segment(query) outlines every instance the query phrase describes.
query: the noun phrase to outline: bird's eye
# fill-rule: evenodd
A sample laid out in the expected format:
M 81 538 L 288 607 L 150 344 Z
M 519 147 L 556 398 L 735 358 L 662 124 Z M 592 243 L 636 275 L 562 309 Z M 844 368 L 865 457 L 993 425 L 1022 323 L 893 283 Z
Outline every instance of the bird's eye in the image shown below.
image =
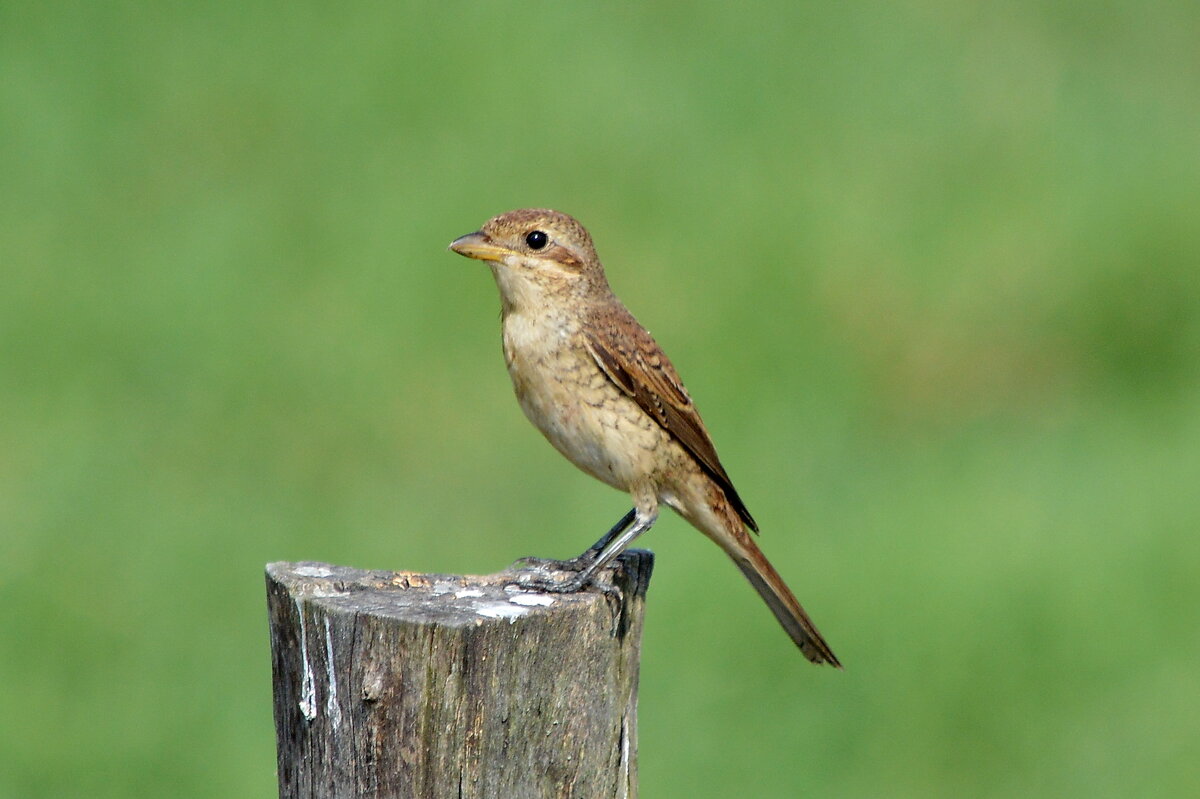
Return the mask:
M 548 243 L 548 237 L 546 233 L 540 230 L 533 230 L 526 235 L 525 240 L 528 246 L 534 250 L 539 250 L 545 247 Z

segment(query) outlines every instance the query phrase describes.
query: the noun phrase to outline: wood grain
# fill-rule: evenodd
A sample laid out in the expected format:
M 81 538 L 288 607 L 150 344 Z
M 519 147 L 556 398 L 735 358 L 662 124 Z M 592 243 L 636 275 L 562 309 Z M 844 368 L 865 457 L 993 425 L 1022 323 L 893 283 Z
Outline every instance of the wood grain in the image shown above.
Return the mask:
M 513 573 L 472 577 L 358 570 L 318 563 L 272 563 L 267 568 L 280 797 L 421 797 L 425 799 L 477 797 L 636 797 L 636 717 L 638 672 L 645 592 L 654 561 L 650 552 L 631 550 L 597 578 L 601 587 L 574 594 L 525 593 L 506 585 Z

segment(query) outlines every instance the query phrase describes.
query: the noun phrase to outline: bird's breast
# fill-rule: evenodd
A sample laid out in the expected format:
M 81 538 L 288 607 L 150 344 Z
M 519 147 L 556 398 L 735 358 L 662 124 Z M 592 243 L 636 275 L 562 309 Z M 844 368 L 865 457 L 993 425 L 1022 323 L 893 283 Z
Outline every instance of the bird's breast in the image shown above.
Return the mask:
M 579 326 L 571 320 L 548 315 L 533 318 L 523 314 L 507 314 L 503 326 L 504 354 L 518 401 L 524 413 L 557 450 L 585 472 L 623 491 L 653 468 L 653 454 L 666 435 L 634 402 L 609 381 L 585 346 Z

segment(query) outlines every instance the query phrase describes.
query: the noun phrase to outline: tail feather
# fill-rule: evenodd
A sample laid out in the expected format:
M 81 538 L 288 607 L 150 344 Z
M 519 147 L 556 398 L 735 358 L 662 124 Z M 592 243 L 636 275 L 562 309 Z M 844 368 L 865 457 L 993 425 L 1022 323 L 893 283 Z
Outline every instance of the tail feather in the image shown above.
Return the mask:
M 781 577 L 754 543 L 746 535 L 741 552 L 729 554 L 746 577 L 770 608 L 781 625 L 808 660 L 816 664 L 827 663 L 839 669 L 841 664 L 812 621 Z
M 710 481 L 706 486 L 705 502 L 684 503 L 681 512 L 693 525 L 721 547 L 735 563 L 772 611 L 778 621 L 807 659 L 816 664 L 827 663 L 841 670 L 840 662 L 792 592 L 747 531 L 745 521 L 729 502 L 720 487 Z

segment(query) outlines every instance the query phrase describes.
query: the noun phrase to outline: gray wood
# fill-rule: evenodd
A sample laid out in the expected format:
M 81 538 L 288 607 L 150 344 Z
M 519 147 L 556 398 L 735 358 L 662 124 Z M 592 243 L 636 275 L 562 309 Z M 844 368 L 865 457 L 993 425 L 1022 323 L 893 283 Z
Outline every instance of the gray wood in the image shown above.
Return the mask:
M 645 593 L 653 563 L 652 553 L 631 549 L 596 578 L 601 587 L 573 594 L 526 593 L 507 585 L 514 573 L 470 577 L 359 570 L 318 563 L 271 563 L 267 569 L 280 797 L 389 797 L 510 799 L 636 797 L 637 683 Z

